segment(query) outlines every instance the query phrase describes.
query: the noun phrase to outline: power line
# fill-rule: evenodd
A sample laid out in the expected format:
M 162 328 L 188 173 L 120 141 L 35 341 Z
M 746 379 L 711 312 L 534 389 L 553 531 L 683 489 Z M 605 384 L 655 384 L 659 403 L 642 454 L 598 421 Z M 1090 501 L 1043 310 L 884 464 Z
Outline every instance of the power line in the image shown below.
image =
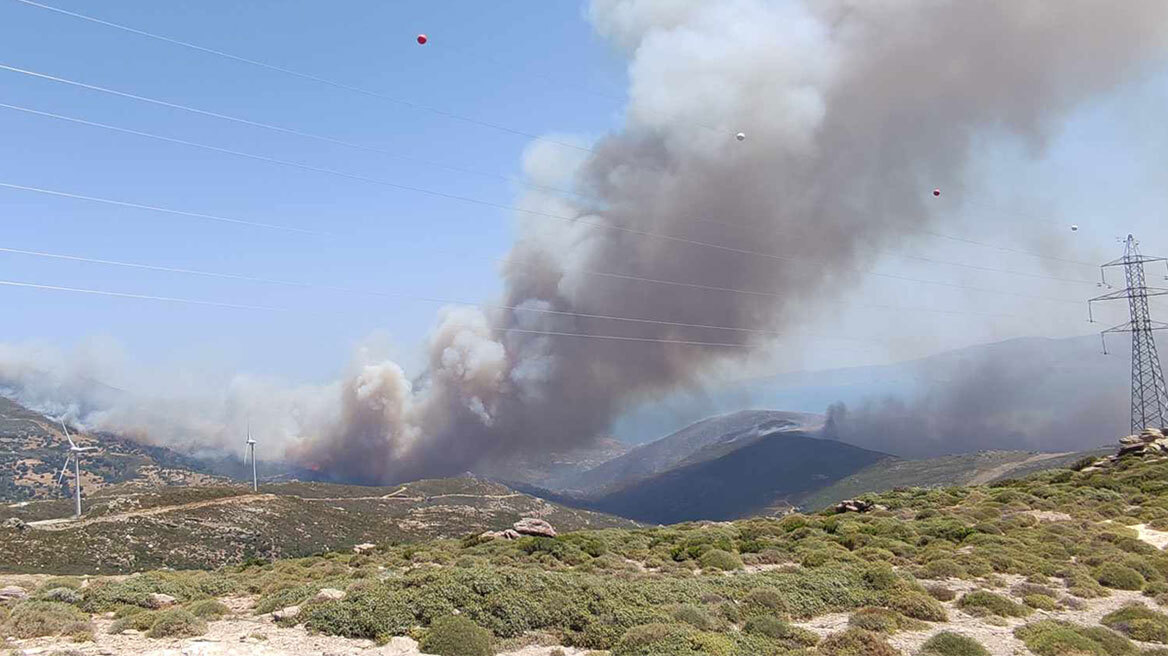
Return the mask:
M 237 309 L 268 311 L 286 311 L 282 308 L 242 304 L 238 304 L 174 297 L 89 289 L 9 280 L 0 280 L 0 286 L 26 288 L 87 294 L 130 299 L 143 300 Z
M 34 283 L 8 280 L 0 280 L 0 286 L 64 292 L 131 299 L 220 307 L 234 309 L 273 311 L 288 311 L 282 308 L 234 304 L 164 296 L 159 296 Z M 627 336 L 603 335 L 557 331 L 542 331 L 508 327 L 496 328 L 503 333 L 509 332 L 534 335 L 607 340 L 617 341 L 724 348 L 752 348 L 756 345 L 745 343 L 726 343 Z
M 321 236 L 333 236 L 329 233 L 287 226 L 252 221 L 202 213 L 180 210 L 73 193 L 43 188 L 0 182 L 0 188 L 5 188 L 85 201 L 151 211 L 232 224 Z
M 28 0 L 14 0 L 19 3 L 152 39 L 224 58 L 257 67 L 355 93 L 391 102 L 414 110 L 428 112 L 442 117 L 507 133 L 586 152 L 593 152 L 588 148 L 521 130 L 399 98 L 380 92 L 258 60 L 203 46 L 190 42 L 145 31 L 91 16 Z
M 610 315 L 506 305 L 475 303 L 457 300 L 396 292 L 388 292 L 358 289 L 349 287 L 209 271 L 121 261 L 5 247 L 0 247 L 0 253 L 5 253 L 52 259 L 154 271 L 286 286 L 318 289 L 389 298 L 402 298 L 426 302 L 466 306 L 477 306 L 503 310 L 635 323 L 773 335 L 779 336 L 791 333 L 780 331 L 638 318 Z M 832 339 L 855 339 L 845 337 Z
M 133 203 L 23 185 L 0 182 L 0 188 L 5 188 L 81 200 L 190 217 L 203 218 L 240 224 L 273 227 L 265 224 L 156 206 Z M 578 274 L 651 284 L 759 297 L 786 299 L 788 295 L 758 290 L 750 290 L 688 282 L 646 277 L 615 272 L 586 269 L 575 269 Z M 915 282 L 938 285 L 982 293 L 1004 295 L 1034 300 L 1077 304 L 1081 301 L 1023 294 L 957 284 L 907 278 Z M 917 307 L 909 307 L 875 304 L 847 304 L 853 307 L 897 311 L 913 311 L 955 315 L 964 315 L 994 317 L 1016 317 L 1012 315 Z M 500 263 L 535 267 L 538 263 L 517 261 L 511 258 L 486 258 Z
M 447 164 L 423 158 L 406 155 L 390 150 L 286 127 L 243 118 L 101 86 L 91 84 L 0 63 L 0 69 L 35 78 L 169 108 L 280 133 L 380 154 L 401 160 L 450 171 L 493 178 L 534 189 L 570 196 L 580 196 L 574 191 L 531 183 L 523 178 Z
M 379 179 L 332 169 L 185 140 L 5 103 L 0 103 L 1 108 L 62 121 L 209 151 L 353 180 L 496 209 L 500 209 L 581 225 L 623 232 L 643 237 L 655 238 L 687 245 L 708 248 L 738 255 L 746 255 L 780 261 L 798 261 L 807 257 L 777 254 L 728 246 L 661 233 L 642 230 L 614 224 L 586 221 L 579 218 L 535 210 Z M 851 267 L 846 268 L 863 275 L 951 287 L 976 289 L 962 285 L 933 281 Z M 1085 284 L 1095 284 L 1091 281 L 1051 278 L 1059 281 Z M 966 266 L 978 269 L 982 267 L 952 263 L 956 266 Z M 994 270 L 1004 273 L 1018 273 L 1007 270 Z M 1035 277 L 1046 277 L 1034 273 Z
M 582 197 L 578 192 L 529 182 L 523 178 L 452 165 L 402 154 L 389 150 L 278 125 L 266 123 L 110 88 L 91 84 L 0 63 L 0 69 L 35 78 L 107 94 L 280 133 L 385 155 L 402 160 L 451 171 L 494 178 L 536 190 L 550 192 L 569 197 Z M 1015 271 L 941 260 L 915 255 L 884 251 L 901 258 L 969 269 L 1007 273 L 1013 275 L 1064 282 L 1090 283 L 1094 281 L 1068 279 L 1049 275 Z M 910 229 L 912 231 L 961 242 L 1034 257 L 1091 266 L 1095 264 L 1054 257 L 1028 251 L 996 245 L 921 229 Z M 691 220 L 741 228 L 741 223 L 703 218 L 696 218 Z M 768 228 L 763 222 L 750 222 L 751 227 Z

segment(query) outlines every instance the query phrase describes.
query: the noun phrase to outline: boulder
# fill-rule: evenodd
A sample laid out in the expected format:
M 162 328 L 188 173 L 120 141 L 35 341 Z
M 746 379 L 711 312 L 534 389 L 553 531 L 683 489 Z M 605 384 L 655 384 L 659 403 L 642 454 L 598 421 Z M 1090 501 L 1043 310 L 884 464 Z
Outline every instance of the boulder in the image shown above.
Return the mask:
M 275 611 L 271 614 L 272 619 L 277 622 L 294 619 L 299 616 L 301 609 L 299 605 L 288 607 Z
M 835 507 L 835 511 L 840 514 L 849 512 L 856 513 L 865 513 L 877 510 L 886 510 L 886 508 L 872 502 L 858 499 L 849 499 L 841 502 Z
M 2 525 L 4 529 L 19 531 L 25 531 L 28 527 L 27 523 L 16 517 L 12 517 L 5 520 Z
M 1128 436 L 1121 437 L 1119 441 L 1123 445 L 1127 445 L 1140 444 L 1144 442 L 1140 435 L 1126 435 Z
M 24 588 L 17 586 L 9 586 L 0 588 L 0 601 L 20 601 L 28 598 L 29 594 Z
M 360 554 L 374 550 L 376 547 L 376 545 L 372 543 L 364 543 L 353 546 L 354 553 Z
M 334 601 L 343 599 L 346 595 L 344 591 L 332 588 L 324 588 L 319 591 L 312 600 L 319 602 L 328 601 Z
M 159 609 L 173 606 L 177 603 L 177 599 L 172 596 L 160 593 L 152 593 L 147 596 L 146 603 L 147 607 L 154 609 Z
M 536 518 L 525 518 L 520 520 L 513 525 L 513 529 L 519 534 L 524 535 L 543 537 L 556 537 L 557 533 L 553 526 L 544 520 Z
M 502 531 L 488 531 L 481 534 L 481 537 L 489 539 L 518 540 L 521 536 L 519 533 L 513 529 L 506 529 Z

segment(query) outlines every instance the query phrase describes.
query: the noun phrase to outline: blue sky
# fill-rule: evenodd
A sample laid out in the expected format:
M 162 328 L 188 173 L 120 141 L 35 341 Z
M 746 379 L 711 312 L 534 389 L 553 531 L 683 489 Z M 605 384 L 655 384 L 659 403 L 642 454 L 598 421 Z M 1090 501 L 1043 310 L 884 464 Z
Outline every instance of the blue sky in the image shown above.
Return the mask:
M 508 212 L 0 110 L 0 181 L 328 232 L 327 238 L 229 225 L 0 189 L 0 246 L 473 301 L 490 299 L 499 289 L 495 271 L 513 236 Z M 624 80 L 623 62 L 595 37 L 579 3 L 526 1 L 410 3 L 272 1 L 161 3 L 138 0 L 110 3 L 52 0 L 54 5 L 537 134 L 569 134 L 591 139 L 620 125 Z M 268 132 L 0 71 L 0 101 L 507 205 L 515 200 L 516 185 L 497 178 L 453 173 L 410 161 L 419 158 L 516 177 L 528 139 L 301 80 L 8 1 L 0 0 L 0 63 L 398 152 L 405 160 Z M 223 373 L 246 371 L 301 381 L 328 381 L 337 375 L 356 346 L 372 340 L 415 369 L 418 348 L 438 309 L 434 304 L 37 259 L 0 252 L 0 279 L 288 308 L 276 313 L 0 288 L 4 319 L 0 342 L 40 340 L 67 348 L 92 337 L 110 338 L 138 362 Z M 949 190 L 936 207 L 950 219 L 945 232 L 1022 248 L 1046 244 L 1073 258 L 1096 262 L 1119 254 L 1113 238 L 1135 229 L 1149 251 L 1168 252 L 1168 224 L 1163 220 L 1168 152 L 1162 115 L 1168 78 L 1161 69 L 1095 100 L 1054 128 L 1047 144 L 1020 144 L 987 134 L 961 197 L 973 202 L 958 205 Z M 851 295 L 1034 314 L 1033 321 L 909 323 L 901 316 L 863 322 L 869 338 L 896 343 L 887 349 L 858 348 L 774 365 L 822 367 L 876 362 L 1019 335 L 1070 335 L 1090 332 L 1083 306 L 1048 308 L 1002 297 L 955 298 L 943 290 L 893 289 L 874 283 Z M 1018 270 L 1043 271 L 1033 259 L 927 240 L 906 240 L 906 251 Z M 992 273 L 962 281 L 1074 299 L 1091 295 L 1091 286 L 1044 286 Z M 949 279 L 928 265 L 889 261 L 880 270 Z M 424 48 L 413 41 L 420 31 L 432 38 Z M 1094 278 L 1093 270 L 1078 268 L 1073 275 Z
M 337 237 L 323 238 L 226 225 L 0 189 L 3 246 L 460 299 L 486 299 L 498 289 L 493 258 L 505 255 L 510 240 L 509 213 L 7 111 L 0 112 L 0 181 L 199 212 L 328 231 Z M 65 0 L 54 5 L 206 45 L 534 133 L 600 134 L 619 122 L 622 65 L 595 39 L 577 4 L 525 2 L 355 3 L 338 12 L 335 5 L 310 2 L 88 3 Z M 177 47 L 5 0 L 0 6 L 0 63 L 399 152 L 407 160 L 301 139 L 8 73 L 0 74 L 0 92 L 4 102 L 506 204 L 514 201 L 515 185 L 497 178 L 453 173 L 409 160 L 420 158 L 507 176 L 517 176 L 526 139 Z M 0 274 L 4 279 L 294 308 L 297 312 L 251 312 L 10 289 L 0 290 L 0 303 L 19 312 L 5 312 L 4 340 L 46 339 L 67 344 L 89 335 L 112 335 L 142 360 L 202 352 L 214 360 L 277 375 L 315 379 L 333 376 L 357 343 L 372 333 L 385 333 L 410 356 L 438 309 L 428 304 L 189 277 L 0 255 Z M 431 35 L 424 49 L 413 42 L 419 31 Z

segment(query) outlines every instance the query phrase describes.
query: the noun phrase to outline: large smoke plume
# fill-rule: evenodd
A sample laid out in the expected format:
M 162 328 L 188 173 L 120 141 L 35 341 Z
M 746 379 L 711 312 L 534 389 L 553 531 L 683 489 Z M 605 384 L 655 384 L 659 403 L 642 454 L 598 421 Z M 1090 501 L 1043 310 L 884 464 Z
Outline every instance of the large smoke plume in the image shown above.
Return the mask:
M 1095 0 L 667 0 L 592 0 L 588 13 L 597 31 L 629 58 L 630 96 L 624 130 L 601 139 L 581 161 L 572 161 L 557 144 L 536 143 L 527 154 L 526 173 L 539 186 L 575 185 L 585 200 L 532 192 L 521 199 L 525 209 L 578 219 L 568 223 L 529 213 L 517 216 L 519 235 L 504 272 L 506 306 L 641 318 L 665 322 L 742 327 L 756 332 L 613 322 L 567 314 L 453 309 L 444 313 L 429 340 L 427 370 L 413 379 L 392 362 L 359 362 L 339 385 L 315 391 L 337 404 L 322 410 L 301 393 L 303 422 L 290 430 L 289 456 L 339 480 L 379 482 L 455 473 L 520 452 L 563 450 L 600 436 L 620 412 L 636 403 L 698 382 L 707 370 L 750 356 L 771 331 L 788 329 L 799 318 L 793 310 L 858 280 L 858 271 L 931 217 L 922 190 L 957 185 L 976 136 L 988 131 L 1010 133 L 1041 145 L 1047 126 L 1085 99 L 1106 91 L 1163 54 L 1168 40 L 1168 3 L 1161 0 L 1127 0 L 1120 6 Z M 535 332 L 586 333 L 677 341 L 743 344 L 748 349 L 539 335 Z M 736 294 L 602 276 L 599 272 L 760 292 Z M 133 420 L 107 413 L 110 424 L 133 425 Z M 717 243 L 729 249 L 708 248 L 691 242 Z

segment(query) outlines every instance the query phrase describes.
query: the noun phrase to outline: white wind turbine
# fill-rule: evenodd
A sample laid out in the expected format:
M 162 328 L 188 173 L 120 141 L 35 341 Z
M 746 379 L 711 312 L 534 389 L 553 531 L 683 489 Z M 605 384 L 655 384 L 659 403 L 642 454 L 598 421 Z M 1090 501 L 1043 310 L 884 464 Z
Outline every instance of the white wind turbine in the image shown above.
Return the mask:
M 253 468 L 253 491 L 258 491 L 258 483 L 256 467 L 255 447 L 256 443 L 251 434 L 250 429 L 250 422 L 249 420 L 247 431 L 247 440 L 246 440 L 244 464 L 247 465 L 249 454 Z
M 94 450 L 96 447 L 79 447 L 73 440 L 63 419 L 59 419 L 60 423 L 63 429 L 70 446 L 67 457 L 58 479 L 59 486 L 68 469 L 70 461 L 74 463 L 75 483 L 75 517 L 79 519 L 82 513 L 81 488 L 81 482 L 79 464 L 80 454 L 84 452 Z

